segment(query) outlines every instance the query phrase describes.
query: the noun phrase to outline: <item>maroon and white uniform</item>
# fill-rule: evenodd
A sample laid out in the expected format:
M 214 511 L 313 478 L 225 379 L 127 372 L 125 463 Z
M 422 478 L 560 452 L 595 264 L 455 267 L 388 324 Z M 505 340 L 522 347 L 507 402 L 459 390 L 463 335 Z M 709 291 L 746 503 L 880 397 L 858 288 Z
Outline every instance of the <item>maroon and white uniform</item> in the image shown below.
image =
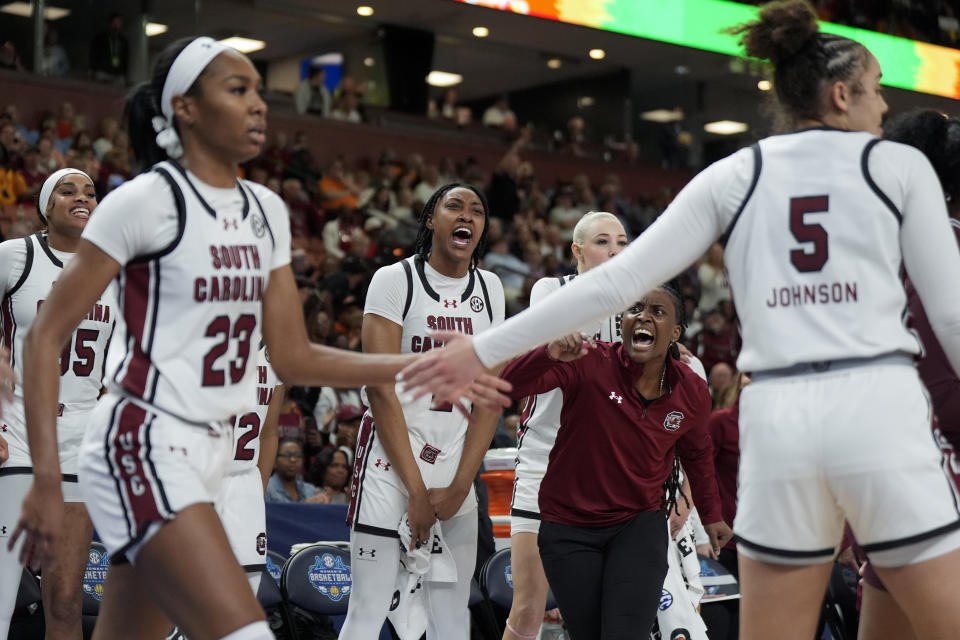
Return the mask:
M 97 531 L 113 557 L 125 555 L 132 562 L 139 547 L 163 523 L 189 504 L 214 501 L 233 454 L 230 416 L 253 409 L 257 382 L 256 350 L 261 338 L 261 306 L 271 271 L 289 263 L 290 240 L 286 206 L 269 189 L 241 180 L 231 189 L 211 188 L 174 163 L 164 162 L 109 194 L 85 229 L 84 237 L 122 265 L 118 278 L 119 302 L 126 330 L 120 357 L 110 359 L 109 394 L 98 403 L 92 428 L 86 433 L 81 454 L 81 486 Z

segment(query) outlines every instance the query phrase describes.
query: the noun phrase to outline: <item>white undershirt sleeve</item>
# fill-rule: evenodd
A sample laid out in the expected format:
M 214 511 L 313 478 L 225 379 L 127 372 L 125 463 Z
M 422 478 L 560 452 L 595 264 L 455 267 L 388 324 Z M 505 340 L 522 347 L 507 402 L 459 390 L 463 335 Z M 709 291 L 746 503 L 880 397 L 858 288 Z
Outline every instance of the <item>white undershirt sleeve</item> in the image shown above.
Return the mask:
M 905 173 L 904 194 L 900 239 L 905 269 L 918 293 L 934 332 L 955 371 L 960 372 L 960 271 L 960 254 L 948 218 L 941 185 L 932 167 L 920 151 L 900 145 L 898 163 L 909 168 Z
M 502 324 L 475 337 L 474 348 L 481 362 L 488 368 L 556 338 L 573 332 L 625 309 L 653 288 L 675 276 L 699 258 L 722 233 L 748 188 L 752 171 L 752 161 L 749 150 L 744 150 L 713 165 L 696 176 L 680 193 L 664 213 L 640 236 L 616 257 L 580 276 L 540 302 Z

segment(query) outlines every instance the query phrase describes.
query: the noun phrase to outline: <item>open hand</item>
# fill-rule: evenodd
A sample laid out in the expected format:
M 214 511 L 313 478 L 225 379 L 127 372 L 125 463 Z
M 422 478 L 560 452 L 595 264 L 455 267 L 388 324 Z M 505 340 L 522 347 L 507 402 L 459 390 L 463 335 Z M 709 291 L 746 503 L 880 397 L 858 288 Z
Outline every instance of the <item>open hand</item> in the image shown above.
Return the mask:
M 60 483 L 39 484 L 35 481 L 28 491 L 24 499 L 19 520 L 9 540 L 8 551 L 12 551 L 22 535 L 24 540 L 19 559 L 22 565 L 36 569 L 41 568 L 52 559 L 55 540 L 59 534 L 63 523 L 63 498 Z

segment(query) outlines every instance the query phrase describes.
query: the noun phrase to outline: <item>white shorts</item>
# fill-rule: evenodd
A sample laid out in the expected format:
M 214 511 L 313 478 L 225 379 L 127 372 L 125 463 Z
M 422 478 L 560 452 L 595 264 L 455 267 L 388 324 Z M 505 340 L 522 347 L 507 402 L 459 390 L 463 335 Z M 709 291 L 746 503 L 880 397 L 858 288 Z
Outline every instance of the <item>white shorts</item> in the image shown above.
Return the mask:
M 255 572 L 266 568 L 265 560 L 267 543 L 265 509 L 262 479 L 259 469 L 255 466 L 249 466 L 244 471 L 227 475 L 216 500 L 216 508 L 234 553 L 240 565 L 248 572 Z
M 86 429 L 91 422 L 95 402 L 75 405 L 60 405 L 60 414 L 57 419 L 57 433 L 59 460 L 63 482 L 65 502 L 81 502 L 77 481 L 79 449 Z M 8 473 L 31 473 L 32 462 L 27 439 L 27 433 L 23 402 L 21 398 L 15 398 L 13 402 L 3 404 L 0 422 L 0 434 L 8 443 L 9 458 L 0 468 Z
M 80 454 L 80 485 L 93 523 L 113 561 L 124 559 L 133 563 L 140 548 L 165 522 L 174 518 L 178 511 L 197 503 L 213 503 L 218 495 L 233 453 L 230 425 L 224 423 L 219 429 L 212 426 L 187 423 L 168 414 L 147 410 L 127 399 L 111 394 L 101 399 L 85 437 Z
M 399 537 L 398 528 L 408 506 L 409 496 L 402 482 L 395 472 L 378 438 L 371 418 L 365 415 L 358 438 L 357 452 L 351 486 L 351 498 L 346 522 L 354 531 L 390 537 Z M 441 451 L 434 449 L 428 456 L 418 455 L 428 445 L 411 442 L 420 472 L 427 489 L 448 487 L 454 478 L 460 461 L 461 450 Z M 453 517 L 461 516 L 477 509 L 477 498 L 473 485 L 461 506 Z
M 741 395 L 739 424 L 740 432 L 739 504 L 735 524 L 739 552 L 751 558 L 779 564 L 811 564 L 830 561 L 842 537 L 844 519 L 848 520 L 854 533 L 874 564 L 882 567 L 915 563 L 960 547 L 960 514 L 956 489 L 941 464 L 941 454 L 931 430 L 931 406 L 913 365 L 897 362 L 857 366 L 820 373 L 756 379 Z
M 520 533 L 529 533 L 538 534 L 541 519 L 538 500 L 539 490 L 542 478 L 516 477 L 514 481 L 513 493 L 510 512 L 511 536 Z

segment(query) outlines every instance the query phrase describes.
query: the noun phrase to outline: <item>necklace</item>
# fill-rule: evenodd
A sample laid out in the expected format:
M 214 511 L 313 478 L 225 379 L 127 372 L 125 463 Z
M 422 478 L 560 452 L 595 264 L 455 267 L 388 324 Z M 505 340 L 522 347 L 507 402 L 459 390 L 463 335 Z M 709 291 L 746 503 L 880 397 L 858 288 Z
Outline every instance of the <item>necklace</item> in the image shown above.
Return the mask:
M 664 391 L 665 376 L 666 370 L 666 360 L 663 367 L 661 376 L 659 392 L 659 396 L 662 396 Z

